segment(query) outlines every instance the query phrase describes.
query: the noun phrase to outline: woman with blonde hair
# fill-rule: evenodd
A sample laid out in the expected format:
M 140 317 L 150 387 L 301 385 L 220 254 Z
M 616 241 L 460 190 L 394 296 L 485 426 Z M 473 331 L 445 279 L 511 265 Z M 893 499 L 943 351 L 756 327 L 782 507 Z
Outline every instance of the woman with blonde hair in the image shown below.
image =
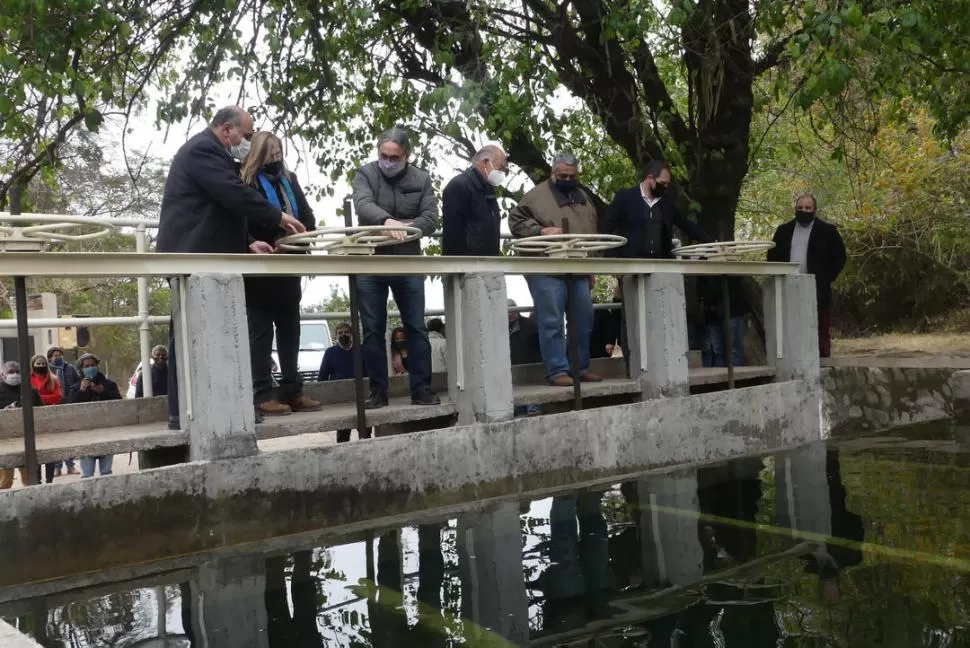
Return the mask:
M 30 384 L 40 396 L 42 405 L 58 405 L 64 401 L 64 394 L 61 386 L 54 373 L 50 369 L 47 357 L 43 355 L 36 355 L 31 358 Z M 51 483 L 61 462 L 59 461 L 45 464 L 45 483 Z
M 296 276 L 245 277 L 255 407 L 258 413 L 264 415 L 282 415 L 297 411 L 318 411 L 322 404 L 303 395 L 303 382 L 299 371 L 301 278 Z M 285 168 L 281 140 L 270 132 L 262 131 L 253 136 L 250 150 L 241 167 L 242 179 L 263 194 L 271 204 L 303 223 L 308 231 L 315 230 L 315 218 L 296 177 Z M 276 242 L 287 233 L 279 228 L 268 230 L 250 224 L 250 251 L 254 253 L 277 253 Z M 274 328 L 281 375 L 278 386 L 274 389 L 272 371 Z

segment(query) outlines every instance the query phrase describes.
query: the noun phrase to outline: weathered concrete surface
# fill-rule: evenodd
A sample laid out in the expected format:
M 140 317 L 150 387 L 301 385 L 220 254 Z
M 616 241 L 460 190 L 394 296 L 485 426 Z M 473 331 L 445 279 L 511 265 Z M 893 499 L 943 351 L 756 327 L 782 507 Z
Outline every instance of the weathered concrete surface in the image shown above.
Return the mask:
M 702 463 L 796 446 L 819 438 L 818 400 L 804 382 L 793 381 L 688 397 L 665 399 L 503 422 L 436 430 L 325 447 L 310 447 L 244 457 L 229 461 L 197 462 L 127 474 L 0 493 L 0 586 L 65 574 L 78 562 L 97 569 L 183 554 L 264 537 L 365 520 L 400 513 L 672 465 Z M 58 527 L 58 535 L 44 531 Z M 38 557 L 49 558 L 38 566 Z
M 135 426 L 155 422 L 167 421 L 167 397 L 139 399 L 38 407 L 34 409 L 35 429 L 42 434 L 54 434 L 103 427 Z M 15 437 L 22 438 L 23 430 L 22 410 L 0 410 L 0 440 Z
M 266 592 L 266 560 L 261 557 L 243 557 L 232 559 L 218 559 L 200 566 L 188 584 L 191 597 L 191 623 L 195 637 L 205 637 L 205 645 L 209 648 L 268 648 Z
M 42 646 L 29 637 L 23 634 L 2 620 L 0 620 L 0 645 L 4 648 L 42 648 Z
M 457 405 L 459 425 L 508 420 L 513 416 L 513 384 L 511 378 L 510 344 L 508 335 L 507 296 L 504 275 L 493 273 L 472 273 L 445 279 L 450 287 L 445 290 L 445 307 L 450 328 L 447 340 L 449 394 Z M 453 282 L 459 282 L 460 303 L 456 303 Z
M 767 362 L 775 365 L 777 381 L 806 380 L 813 382 L 818 380 L 820 370 L 817 326 L 818 322 L 815 280 L 814 275 L 792 275 L 772 278 L 763 288 Z M 774 282 L 781 282 L 781 300 L 782 340 L 778 339 L 776 325 L 776 291 Z M 782 358 L 776 357 L 780 343 Z
M 953 396 L 953 412 L 956 417 L 960 419 L 966 419 L 970 418 L 970 371 L 963 370 L 954 372 L 951 376 L 950 380 Z
M 863 367 L 927 369 L 970 369 L 970 358 L 935 356 L 901 357 L 883 356 L 841 356 L 839 357 L 823 358 L 820 362 L 822 367 Z
M 959 372 L 947 369 L 854 367 L 832 367 L 823 369 L 821 381 L 823 397 L 821 414 L 823 430 L 835 434 L 852 431 L 885 429 L 890 427 L 953 418 L 955 411 L 956 386 L 963 383 L 966 378 L 956 376 Z
M 690 584 L 703 576 L 703 563 L 704 555 L 698 531 L 698 518 L 687 513 L 699 514 L 697 470 L 685 470 L 643 478 L 637 482 L 641 536 L 641 553 L 645 584 L 652 587 Z
M 180 404 L 184 409 L 191 401 L 192 415 L 181 414 L 182 428 L 189 427 L 191 458 L 203 460 L 224 459 L 249 455 L 257 452 L 248 329 L 243 280 L 241 275 L 203 274 L 189 276 L 184 282 L 186 293 L 186 311 L 183 315 L 188 331 L 188 353 L 180 356 L 179 369 L 190 378 L 179 383 Z M 187 397 L 186 390 L 191 391 L 191 400 Z
M 688 347 L 685 291 L 683 274 L 658 273 L 650 275 L 623 278 L 624 298 L 628 345 L 630 353 L 630 377 L 640 382 L 642 398 L 674 397 L 686 395 L 689 391 Z M 644 327 L 648 333 L 643 340 L 640 332 Z

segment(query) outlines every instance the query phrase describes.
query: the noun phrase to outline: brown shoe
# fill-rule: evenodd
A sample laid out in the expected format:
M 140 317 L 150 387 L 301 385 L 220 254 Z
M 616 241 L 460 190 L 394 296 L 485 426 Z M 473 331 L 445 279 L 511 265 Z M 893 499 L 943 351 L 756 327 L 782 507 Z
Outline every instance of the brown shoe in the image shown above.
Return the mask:
M 283 404 L 276 400 L 271 400 L 260 404 L 256 405 L 256 410 L 267 416 L 279 416 L 291 414 L 291 410 L 290 406 Z
M 550 381 L 551 386 L 564 387 L 571 387 L 574 383 L 572 378 L 567 375 L 563 374 L 556 377 Z
M 603 380 L 601 376 L 591 372 L 588 372 L 582 376 L 581 379 L 582 382 L 600 382 Z
M 303 395 L 300 396 L 285 402 L 291 408 L 293 412 L 311 412 L 320 411 L 322 408 L 322 404 Z

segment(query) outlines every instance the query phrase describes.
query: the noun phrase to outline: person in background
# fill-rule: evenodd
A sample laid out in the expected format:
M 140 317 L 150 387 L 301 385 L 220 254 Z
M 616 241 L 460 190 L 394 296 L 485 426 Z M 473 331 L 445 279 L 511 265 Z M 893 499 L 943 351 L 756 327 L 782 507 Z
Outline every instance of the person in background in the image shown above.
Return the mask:
M 87 353 L 80 357 L 78 364 L 82 379 L 79 389 L 71 402 L 76 403 L 86 403 L 121 399 L 121 395 L 116 383 L 105 376 L 99 369 L 100 360 L 93 354 Z M 102 456 L 81 458 L 81 474 L 82 478 L 94 476 L 96 460 L 98 464 L 101 475 L 109 475 L 112 471 L 113 455 L 104 455 Z
M 795 218 L 778 227 L 773 238 L 775 245 L 767 254 L 768 261 L 799 263 L 799 272 L 815 275 L 818 319 L 818 343 L 821 357 L 831 357 L 830 327 L 831 323 L 832 284 L 840 274 L 846 263 L 845 245 L 836 225 L 817 217 L 817 200 L 812 194 L 805 194 L 796 199 Z
M 320 411 L 322 404 L 303 395 L 303 381 L 299 371 L 301 276 L 254 276 L 245 278 L 247 313 L 249 329 L 255 408 L 264 415 L 284 415 L 294 412 Z M 243 180 L 262 194 L 274 207 L 300 221 L 307 231 L 315 230 L 315 217 L 295 176 L 285 168 L 281 140 L 270 132 L 259 132 L 254 135 L 250 152 L 242 164 L 241 173 Z M 261 254 L 277 252 L 276 242 L 287 233 L 277 225 L 267 227 L 258 223 L 250 223 L 250 252 Z M 274 326 L 281 374 L 278 387 L 274 387 L 271 365 Z
M 508 308 L 509 334 L 511 362 L 512 366 L 527 364 L 537 364 L 542 362 L 540 348 L 538 327 L 532 319 L 522 315 L 516 311 L 517 305 L 514 300 L 508 299 Z M 523 416 L 541 414 L 541 406 L 534 404 L 514 406 L 514 416 Z
M 15 361 L 7 361 L 0 368 L 0 410 L 21 408 L 21 398 L 21 368 L 19 363 Z M 0 490 L 10 489 L 13 485 L 14 473 L 14 468 L 0 468 Z M 39 393 L 34 388 L 33 393 L 33 406 L 43 406 L 43 402 Z M 27 485 L 27 470 L 25 466 L 18 467 L 22 484 Z
M 354 379 L 353 344 L 354 343 L 351 326 L 345 322 L 341 322 L 335 329 L 337 343 L 325 351 L 318 376 L 318 381 L 349 380 Z M 337 443 L 350 441 L 351 429 L 337 430 Z M 358 432 L 358 439 L 370 438 L 373 434 L 370 427 L 365 430 Z
M 65 360 L 62 348 L 55 346 L 47 350 L 47 357 L 49 366 L 54 373 L 61 386 L 64 402 L 69 402 L 80 385 L 81 377 L 75 366 Z M 55 468 L 54 477 L 62 476 L 62 474 L 75 475 L 80 474 L 75 465 L 75 459 L 72 458 L 62 462 L 58 462 Z
M 620 310 L 614 310 L 596 309 L 594 313 L 594 322 L 590 342 L 590 358 L 611 358 L 620 336 Z M 598 301 L 608 304 L 616 298 L 610 298 Z
M 433 318 L 427 321 L 427 328 L 429 332 L 429 343 L 431 348 L 432 368 L 432 373 L 443 373 L 447 371 L 447 345 L 444 322 L 439 318 Z
M 394 375 L 402 375 L 409 373 L 409 360 L 406 333 L 404 327 L 397 327 L 392 331 L 391 338 L 391 362 Z
M 153 396 L 158 396 L 167 395 L 168 383 L 168 351 L 166 347 L 162 345 L 156 345 L 151 351 L 151 360 L 150 375 L 152 384 Z M 136 384 L 135 398 L 140 398 L 144 397 L 144 387 L 143 383 L 144 369 L 139 374 Z
M 304 232 L 305 228 L 302 222 L 273 205 L 240 178 L 236 161 L 243 161 L 248 154 L 254 131 L 253 117 L 241 107 L 231 106 L 217 111 L 208 128 L 192 137 L 177 152 L 168 173 L 161 204 L 156 251 L 162 253 L 248 253 L 251 240 L 247 231 L 252 227 L 272 229 L 278 226 L 291 233 Z M 169 409 L 169 429 L 180 429 L 177 378 L 176 335 L 173 321 L 169 329 L 169 385 L 167 390 Z
M 563 276 L 528 275 L 526 279 L 533 299 L 540 336 L 540 348 L 548 382 L 556 386 L 572 386 L 574 381 L 599 382 L 601 378 L 589 370 L 590 358 L 589 345 L 594 316 L 591 293 L 593 277 L 577 276 L 567 280 Z M 579 160 L 569 153 L 559 153 L 553 160 L 551 177 L 530 190 L 509 214 L 509 226 L 515 238 L 562 234 L 567 223 L 569 234 L 597 234 L 597 213 L 590 198 L 579 184 Z M 577 321 L 569 324 L 576 332 L 578 376 L 570 376 L 570 365 L 563 322 L 567 307 L 567 293 L 573 304 L 572 309 Z
M 723 277 L 711 276 L 701 276 L 697 283 L 705 317 L 704 339 L 702 346 L 702 358 L 704 367 L 727 367 L 726 344 L 724 326 L 723 291 Z M 743 340 L 745 331 L 745 318 L 751 311 L 745 296 L 741 278 L 736 276 L 727 277 L 730 308 L 730 322 L 732 342 L 732 357 L 733 367 L 744 366 Z
M 61 386 L 54 373 L 50 370 L 46 356 L 42 355 L 36 355 L 31 358 L 31 371 L 30 380 L 32 388 L 39 394 L 42 405 L 57 405 L 63 402 L 64 398 Z M 61 462 L 45 463 L 45 483 L 52 483 Z
M 370 380 L 370 394 L 364 406 L 369 410 L 387 406 L 388 372 L 385 335 L 387 324 L 388 290 L 392 293 L 406 331 L 412 405 L 438 405 L 440 400 L 431 389 L 431 354 L 424 320 L 425 312 L 424 277 L 419 275 L 398 276 L 364 275 L 357 277 L 363 333 L 362 350 L 367 374 Z M 360 226 L 415 227 L 426 237 L 434 232 L 438 217 L 438 207 L 430 176 L 427 172 L 410 164 L 411 144 L 407 133 L 397 127 L 380 135 L 377 145 L 378 160 L 362 166 L 356 174 L 353 183 L 353 199 Z M 420 240 L 401 244 L 379 247 L 377 255 L 421 255 Z M 400 240 L 406 237 L 405 232 L 396 232 L 392 235 Z
M 445 186 L 442 196 L 442 255 L 485 256 L 501 256 L 500 233 L 501 214 L 494 188 L 504 183 L 508 172 L 508 163 L 506 153 L 498 146 L 488 145 L 479 150 L 472 159 L 472 166 L 454 178 Z

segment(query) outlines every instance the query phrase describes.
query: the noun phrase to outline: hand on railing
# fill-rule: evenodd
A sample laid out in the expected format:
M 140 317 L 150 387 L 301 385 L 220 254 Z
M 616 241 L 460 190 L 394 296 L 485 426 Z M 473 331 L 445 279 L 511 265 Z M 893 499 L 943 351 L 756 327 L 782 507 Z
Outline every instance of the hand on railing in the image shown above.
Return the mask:
M 255 241 L 249 245 L 249 249 L 251 253 L 258 254 L 270 254 L 275 252 L 275 248 L 270 244 L 266 242 L 262 241 Z
M 545 236 L 552 235 L 556 235 L 563 234 L 563 229 L 559 227 L 546 227 L 540 229 L 540 235 Z
M 398 228 L 411 227 L 408 223 L 394 219 L 388 219 L 384 222 L 384 226 L 389 227 L 400 227 Z M 393 230 L 386 233 L 391 237 L 398 240 L 402 240 L 407 236 L 407 232 L 403 230 Z
M 306 227 L 302 222 L 290 215 L 285 213 L 282 213 L 280 225 L 282 229 L 293 234 L 302 233 L 306 231 Z

